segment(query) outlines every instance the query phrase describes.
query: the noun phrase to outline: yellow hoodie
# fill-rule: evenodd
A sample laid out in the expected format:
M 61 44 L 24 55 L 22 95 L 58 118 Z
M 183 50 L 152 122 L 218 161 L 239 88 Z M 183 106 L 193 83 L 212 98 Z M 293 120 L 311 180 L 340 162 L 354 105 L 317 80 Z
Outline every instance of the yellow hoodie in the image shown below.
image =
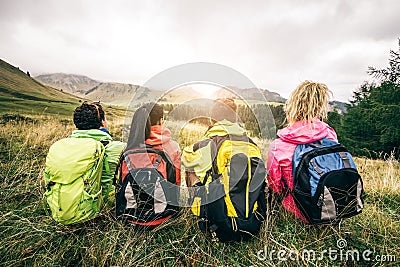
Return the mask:
M 207 171 L 211 168 L 212 163 L 211 156 L 210 138 L 217 136 L 224 136 L 229 135 L 238 136 L 242 136 L 246 135 L 246 131 L 236 123 L 231 122 L 227 120 L 223 120 L 215 123 L 204 135 L 204 139 L 196 143 L 191 146 L 184 148 L 182 156 L 182 163 L 186 170 L 190 172 L 194 172 L 199 179 L 203 181 Z

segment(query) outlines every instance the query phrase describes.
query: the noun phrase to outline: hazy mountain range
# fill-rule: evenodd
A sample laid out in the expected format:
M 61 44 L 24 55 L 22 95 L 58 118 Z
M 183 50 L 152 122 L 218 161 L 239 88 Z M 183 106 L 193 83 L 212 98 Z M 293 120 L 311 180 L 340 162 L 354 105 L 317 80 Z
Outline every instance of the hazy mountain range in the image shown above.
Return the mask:
M 160 98 L 161 102 L 178 103 L 195 98 L 202 98 L 201 93 L 187 86 L 166 93 L 162 91 L 130 84 L 103 82 L 97 81 L 86 76 L 71 74 L 56 73 L 36 76 L 35 79 L 41 83 L 75 95 L 95 101 L 99 100 L 106 103 L 126 106 L 131 102 L 145 102 Z M 265 99 L 269 102 L 284 102 L 286 99 L 282 97 L 277 93 L 262 89 L 253 88 L 243 89 L 229 86 L 229 90 L 218 90 L 210 97 L 235 97 L 239 96 L 247 100 L 254 101 L 260 101 Z
M 125 106 L 132 104 L 134 105 L 150 101 L 156 101 L 166 103 L 182 103 L 189 100 L 202 98 L 201 93 L 187 86 L 168 92 L 142 87 L 132 84 L 105 82 L 97 81 L 86 76 L 71 74 L 56 73 L 36 76 L 35 79 L 41 83 L 75 95 L 87 99 L 95 101 L 99 101 L 110 104 Z M 210 96 L 211 98 L 226 97 L 233 97 L 245 99 L 249 104 L 261 103 L 265 100 L 269 102 L 274 102 L 283 103 L 287 100 L 279 94 L 265 89 L 253 88 L 239 88 L 231 86 L 226 89 L 221 89 L 215 92 Z M 340 113 L 346 112 L 346 104 L 339 101 L 330 101 L 330 110 L 336 109 Z
M 94 101 L 100 101 L 104 103 L 125 106 L 130 104 L 137 105 L 141 103 L 152 101 L 158 101 L 162 103 L 169 103 L 176 104 L 181 103 L 195 99 L 200 99 L 204 98 L 199 90 L 195 90 L 189 86 L 185 86 L 168 92 L 152 89 L 131 84 L 105 82 L 101 82 L 82 75 L 67 74 L 59 73 L 40 75 L 33 79 L 26 73 L 0 59 L 0 102 L 3 102 L 2 108 L 7 109 L 11 108 L 20 109 L 34 108 L 39 106 L 50 109 L 61 109 L 71 110 L 70 105 L 86 99 Z M 210 98 L 223 97 L 237 97 L 245 99 L 250 104 L 262 103 L 265 98 L 269 102 L 275 102 L 282 103 L 287 100 L 276 93 L 264 89 L 250 88 L 244 89 L 233 87 L 217 90 Z M 335 108 L 341 113 L 346 112 L 346 104 L 338 101 L 334 101 L 329 103 L 331 104 L 331 110 Z

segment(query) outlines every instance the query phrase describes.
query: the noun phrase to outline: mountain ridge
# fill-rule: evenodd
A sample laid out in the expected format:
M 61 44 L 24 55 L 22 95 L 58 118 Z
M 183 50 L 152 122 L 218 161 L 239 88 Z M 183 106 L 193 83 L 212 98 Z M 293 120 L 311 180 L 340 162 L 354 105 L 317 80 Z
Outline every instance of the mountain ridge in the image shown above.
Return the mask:
M 139 102 L 147 100 L 153 100 L 164 95 L 164 100 L 175 102 L 170 93 L 159 89 L 148 88 L 142 90 L 140 96 L 137 95 L 138 91 L 138 88 L 144 88 L 138 85 L 112 82 L 101 82 L 84 75 L 59 73 L 34 76 L 38 81 L 63 91 L 69 92 L 78 96 L 87 98 L 93 100 L 101 100 L 106 103 L 129 105 L 127 98 L 131 98 L 132 102 Z M 232 86 L 228 87 L 235 92 L 232 94 L 225 92 L 227 90 L 219 90 L 215 96 L 218 97 L 239 96 L 247 100 L 256 100 L 265 99 L 270 102 L 284 102 L 286 99 L 282 97 L 276 92 L 271 92 L 267 89 L 253 88 L 248 88 L 244 89 Z M 200 98 L 202 97 L 200 93 L 191 91 L 189 96 Z M 126 93 L 134 91 L 135 94 L 130 96 Z M 115 93 L 119 93 L 120 97 L 119 100 Z M 183 97 L 179 97 L 175 94 L 180 100 Z M 109 92 L 113 90 L 116 92 Z
M 158 101 L 162 103 L 181 103 L 191 99 L 202 98 L 201 92 L 192 90 L 189 85 L 178 89 L 171 92 L 163 90 L 142 87 L 134 84 L 113 82 L 101 82 L 84 75 L 76 74 L 56 73 L 34 76 L 38 81 L 47 85 L 72 94 L 81 97 L 89 99 L 93 101 L 100 101 L 109 104 L 123 106 L 127 106 L 131 105 L 136 106 L 142 103 L 152 101 Z M 252 103 L 272 102 L 281 103 L 286 102 L 286 98 L 282 97 L 279 93 L 270 91 L 262 88 L 240 88 L 233 86 L 228 86 L 217 90 L 211 96 L 215 98 L 230 97 L 239 99 L 243 99 Z M 346 104 L 339 101 L 330 101 L 330 110 L 336 110 L 340 113 L 346 113 Z
M 48 86 L 70 93 L 80 96 L 84 95 L 87 90 L 89 90 L 99 84 L 100 82 L 89 77 L 84 75 L 75 74 L 55 73 L 45 74 L 36 76 L 33 78 Z

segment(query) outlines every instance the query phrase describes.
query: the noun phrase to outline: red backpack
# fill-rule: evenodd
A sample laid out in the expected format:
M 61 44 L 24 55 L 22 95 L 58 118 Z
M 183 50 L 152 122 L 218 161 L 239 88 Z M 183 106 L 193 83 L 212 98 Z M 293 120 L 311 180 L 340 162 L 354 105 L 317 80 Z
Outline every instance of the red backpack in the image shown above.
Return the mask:
M 177 213 L 178 209 L 179 193 L 179 186 L 176 180 L 176 170 L 172 161 L 167 153 L 161 150 L 155 149 L 148 145 L 141 147 L 126 151 L 122 155 L 120 159 L 118 182 L 116 188 L 116 213 L 117 219 L 133 225 L 139 228 L 151 229 L 159 225 L 170 218 Z

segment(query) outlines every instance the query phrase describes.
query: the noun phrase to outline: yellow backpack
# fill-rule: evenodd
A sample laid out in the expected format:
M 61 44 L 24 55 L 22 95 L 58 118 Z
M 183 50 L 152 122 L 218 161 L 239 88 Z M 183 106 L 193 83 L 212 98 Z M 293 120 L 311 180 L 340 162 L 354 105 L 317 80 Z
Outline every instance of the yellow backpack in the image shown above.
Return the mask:
M 199 227 L 202 231 L 210 233 L 217 240 L 223 242 L 245 240 L 258 233 L 266 212 L 265 185 L 266 171 L 264 163 L 262 159 L 260 150 L 254 142 L 247 136 L 239 136 L 228 135 L 224 136 L 218 136 L 207 139 L 211 146 L 211 151 L 212 167 L 207 173 L 203 181 L 203 186 L 195 188 L 192 207 L 192 212 L 199 217 L 198 223 Z

